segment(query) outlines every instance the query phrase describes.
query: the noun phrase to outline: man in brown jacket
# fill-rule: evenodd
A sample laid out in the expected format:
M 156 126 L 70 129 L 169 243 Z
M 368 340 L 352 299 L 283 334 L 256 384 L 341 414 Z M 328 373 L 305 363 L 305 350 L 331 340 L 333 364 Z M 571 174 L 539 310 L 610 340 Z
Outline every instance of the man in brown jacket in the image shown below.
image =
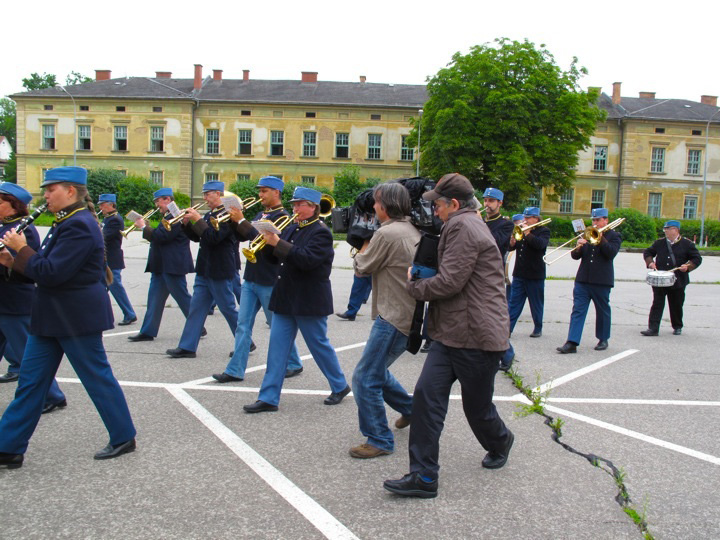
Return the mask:
M 429 334 L 433 342 L 414 391 L 411 429 L 409 440 L 410 473 L 397 480 L 385 480 L 384 488 L 399 495 L 428 498 L 437 496 L 439 440 L 447 412 L 450 390 L 456 380 L 460 381 L 464 413 L 474 434 L 487 453 L 482 462 L 483 468 L 496 469 L 505 465 L 514 437 L 499 416 L 493 403 L 494 381 L 500 360 L 508 346 L 509 320 L 500 252 L 487 226 L 475 213 L 474 192 L 471 184 L 463 175 L 452 173 L 442 177 L 433 190 L 422 195 L 426 200 L 435 200 L 435 212 L 444 223 L 439 244 L 438 273 L 434 277 L 407 282 L 406 287 L 412 298 L 429 301 Z

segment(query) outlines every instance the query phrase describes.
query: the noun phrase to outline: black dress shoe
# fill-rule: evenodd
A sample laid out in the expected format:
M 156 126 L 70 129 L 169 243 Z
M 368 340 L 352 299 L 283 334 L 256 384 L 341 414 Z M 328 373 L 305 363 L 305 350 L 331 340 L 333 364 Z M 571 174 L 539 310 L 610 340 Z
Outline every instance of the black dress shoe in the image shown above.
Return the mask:
M 236 382 L 243 381 L 243 378 L 235 377 L 224 372 L 219 374 L 213 374 L 212 376 L 217 382 L 221 383 Z
M 196 352 L 186 350 L 181 348 L 176 348 L 174 349 L 170 349 L 166 350 L 166 354 L 174 358 L 196 358 Z
M 647 329 L 640 332 L 640 333 L 645 336 L 657 336 L 659 335 L 659 331 L 657 330 L 653 330 L 649 328 Z
M 510 450 L 514 442 L 514 434 L 509 431 L 509 438 L 505 447 L 505 448 L 498 452 L 488 452 L 482 461 L 482 467 L 489 469 L 498 469 L 502 467 L 506 464 Z
M 207 336 L 208 333 L 205 327 L 203 327 L 200 336 L 201 338 Z
M 596 346 L 595 345 L 594 350 L 601 351 L 606 350 L 608 347 L 608 341 L 606 340 L 600 340 Z
M 19 377 L 19 373 L 15 373 L 9 372 L 4 375 L 0 376 L 0 383 L 7 383 L 17 381 Z
M 337 393 L 333 392 L 324 401 L 324 405 L 336 405 L 342 402 L 345 396 L 346 396 L 350 393 L 351 389 L 348 385 L 343 391 Z
M 682 333 L 682 328 L 677 328 L 673 330 L 673 335 L 681 335 Z
M 285 378 L 291 378 L 296 376 L 303 372 L 303 367 L 301 366 L 300 368 L 287 370 L 285 374 Z
M 398 495 L 409 497 L 429 498 L 433 498 L 437 496 L 438 481 L 436 480 L 429 482 L 424 481 L 417 472 L 407 474 L 398 480 L 385 480 L 382 486 L 387 490 Z
M 538 338 L 542 336 L 542 332 L 540 331 L 533 331 L 530 335 L 529 337 L 534 338 Z
M 248 413 L 273 412 L 278 410 L 278 407 L 259 400 L 254 403 L 255 404 L 243 406 L 244 412 Z
M 432 345 L 433 340 L 429 339 L 427 339 L 424 344 L 420 350 L 421 353 L 427 353 L 430 349 L 431 343 Z
M 132 342 L 153 341 L 155 337 L 141 333 L 139 333 L 128 337 L 128 340 Z
M 23 463 L 24 458 L 24 454 L 18 454 L 4 453 L 0 452 L 0 467 L 5 467 L 9 469 L 16 469 L 21 467 Z
M 251 346 L 250 344 L 249 352 L 254 352 L 257 348 L 256 344 L 252 341 L 251 342 Z
M 97 460 L 111 459 L 127 453 L 133 452 L 136 448 L 136 442 L 134 438 L 130 440 L 114 446 L 109 444 L 94 455 L 94 459 Z
M 54 403 L 46 403 L 43 408 L 42 410 L 42 414 L 46 414 L 51 412 L 56 409 L 61 409 L 67 407 L 67 401 L 65 400 L 60 401 L 62 402 Z
M 336 313 L 336 315 L 340 318 L 344 320 L 350 321 L 354 321 L 356 319 L 356 315 L 350 315 L 346 312 L 344 313 Z
M 125 319 L 119 322 L 118 325 L 119 326 L 124 326 L 129 325 L 137 321 L 137 317 L 133 317 L 132 319 Z
M 556 348 L 556 350 L 562 354 L 566 354 L 575 353 L 577 352 L 577 346 L 575 343 L 568 341 L 561 347 Z

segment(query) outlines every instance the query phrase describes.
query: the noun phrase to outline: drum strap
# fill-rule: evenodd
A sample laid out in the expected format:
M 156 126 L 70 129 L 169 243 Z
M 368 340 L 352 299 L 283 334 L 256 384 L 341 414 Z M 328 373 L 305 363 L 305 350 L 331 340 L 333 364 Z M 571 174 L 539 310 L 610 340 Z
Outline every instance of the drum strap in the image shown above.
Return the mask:
M 669 239 L 666 238 L 666 241 L 669 252 L 670 257 L 672 261 L 673 267 L 674 268 L 678 267 L 677 266 L 676 260 L 672 249 L 672 244 Z

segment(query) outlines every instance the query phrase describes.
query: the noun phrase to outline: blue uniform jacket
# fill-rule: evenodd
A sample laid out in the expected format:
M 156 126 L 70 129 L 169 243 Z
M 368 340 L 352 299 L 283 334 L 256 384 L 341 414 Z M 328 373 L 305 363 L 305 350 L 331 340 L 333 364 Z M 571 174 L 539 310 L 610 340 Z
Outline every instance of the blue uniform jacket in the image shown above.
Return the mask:
M 283 230 L 281 240 L 275 248 L 265 247 L 280 264 L 278 280 L 273 290 L 269 308 L 275 313 L 294 316 L 327 316 L 333 313 L 333 303 L 330 276 L 334 254 L 332 234 L 325 224 L 318 220 L 304 227 L 294 224 Z
M 617 232 L 613 230 L 609 230 L 602 234 L 604 235 L 599 245 L 594 246 L 589 243 L 584 244 L 580 249 L 576 249 L 571 252 L 571 257 L 576 260 L 580 259 L 581 262 L 577 272 L 575 281 L 581 283 L 613 287 L 614 285 L 614 271 L 613 260 L 619 251 L 622 242 L 621 235 Z
M 35 285 L 27 278 L 21 274 L 10 271 L 6 266 L 0 266 L 0 314 L 7 315 L 30 315 L 33 295 L 35 291 Z M 39 236 L 35 227 L 31 225 L 24 230 L 26 242 L 33 250 L 37 250 L 40 244 Z M 20 225 L 22 218 L 18 217 L 0 223 L 0 239 L 8 231 Z M 6 248 L 11 254 L 16 255 L 14 250 Z
M 169 232 L 162 226 L 155 229 L 148 225 L 142 230 L 143 238 L 151 242 L 145 272 L 158 273 L 164 273 L 174 275 L 184 275 L 195 272 L 192 256 L 189 245 L 189 240 L 183 231 L 182 224 L 176 223 Z M 171 220 L 172 215 L 168 213 L 164 217 Z
M 498 214 L 498 216 L 485 221 L 490 231 L 493 236 L 500 251 L 501 256 L 504 260 L 506 253 L 508 252 L 510 240 L 514 227 L 513 222 L 505 218 Z
M 245 267 L 244 280 L 250 282 L 260 285 L 267 286 L 272 286 L 276 283 L 279 270 L 279 263 L 276 258 L 269 256 L 271 250 L 266 247 L 256 252 L 256 263 L 247 263 Z M 251 241 L 258 236 L 257 230 L 247 220 L 237 224 L 233 224 L 238 235 L 243 240 L 247 240 Z M 281 206 L 280 208 L 268 211 L 264 210 L 258 212 L 253 221 L 268 220 L 275 222 L 278 218 L 289 215 Z
M 513 276 L 525 279 L 546 279 L 546 264 L 543 260 L 551 234 L 549 227 L 539 226 L 531 230 L 521 241 L 510 248 L 510 250 L 515 250 L 517 259 L 513 271 Z
M 196 271 L 198 275 L 210 279 L 221 280 L 233 278 L 241 268 L 239 253 L 239 241 L 235 232 L 230 226 L 227 221 L 220 224 L 218 232 L 210 224 L 210 218 L 215 216 L 224 210 L 223 205 L 203 215 L 203 219 L 193 224 L 189 223 L 182 228 L 189 239 L 200 243 L 196 264 Z
M 675 260 L 675 265 L 670 256 L 667 239 L 663 238 L 656 241 L 648 248 L 644 250 L 643 255 L 647 265 L 655 259 L 656 266 L 658 270 L 669 270 L 689 262 L 696 268 L 701 264 L 702 258 L 694 243 L 686 238 L 682 237 L 681 239 L 672 245 L 672 250 Z M 684 288 L 690 283 L 688 272 L 675 271 L 676 281 L 672 288 Z
M 123 254 L 121 247 L 123 238 L 120 233 L 125 227 L 123 218 L 116 213 L 105 217 L 102 223 L 102 229 L 105 245 L 108 267 L 113 270 L 121 269 L 125 268 Z
M 30 331 L 33 335 L 50 337 L 77 336 L 98 333 L 113 327 L 113 317 L 105 280 L 104 245 L 102 232 L 94 215 L 82 206 L 78 208 L 72 205 L 66 217 L 56 220 L 37 253 L 30 247 L 23 247 L 17 254 L 13 268 L 37 283 L 37 292 L 33 300 Z

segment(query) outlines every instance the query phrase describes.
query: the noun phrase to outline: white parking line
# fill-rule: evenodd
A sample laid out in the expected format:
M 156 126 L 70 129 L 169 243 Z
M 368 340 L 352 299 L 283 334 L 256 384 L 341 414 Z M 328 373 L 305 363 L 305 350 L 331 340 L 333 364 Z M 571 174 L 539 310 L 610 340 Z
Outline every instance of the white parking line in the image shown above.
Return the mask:
M 170 393 L 262 479 L 301 514 L 326 537 L 330 539 L 358 539 L 353 533 L 313 499 L 304 492 L 248 445 L 237 435 L 223 424 L 182 389 L 176 386 L 166 388 Z
M 686 406 L 695 406 L 720 407 L 720 401 L 703 401 L 681 400 L 636 399 L 602 398 L 554 398 L 550 397 L 545 401 L 555 403 L 602 404 L 644 405 L 663 405 Z

